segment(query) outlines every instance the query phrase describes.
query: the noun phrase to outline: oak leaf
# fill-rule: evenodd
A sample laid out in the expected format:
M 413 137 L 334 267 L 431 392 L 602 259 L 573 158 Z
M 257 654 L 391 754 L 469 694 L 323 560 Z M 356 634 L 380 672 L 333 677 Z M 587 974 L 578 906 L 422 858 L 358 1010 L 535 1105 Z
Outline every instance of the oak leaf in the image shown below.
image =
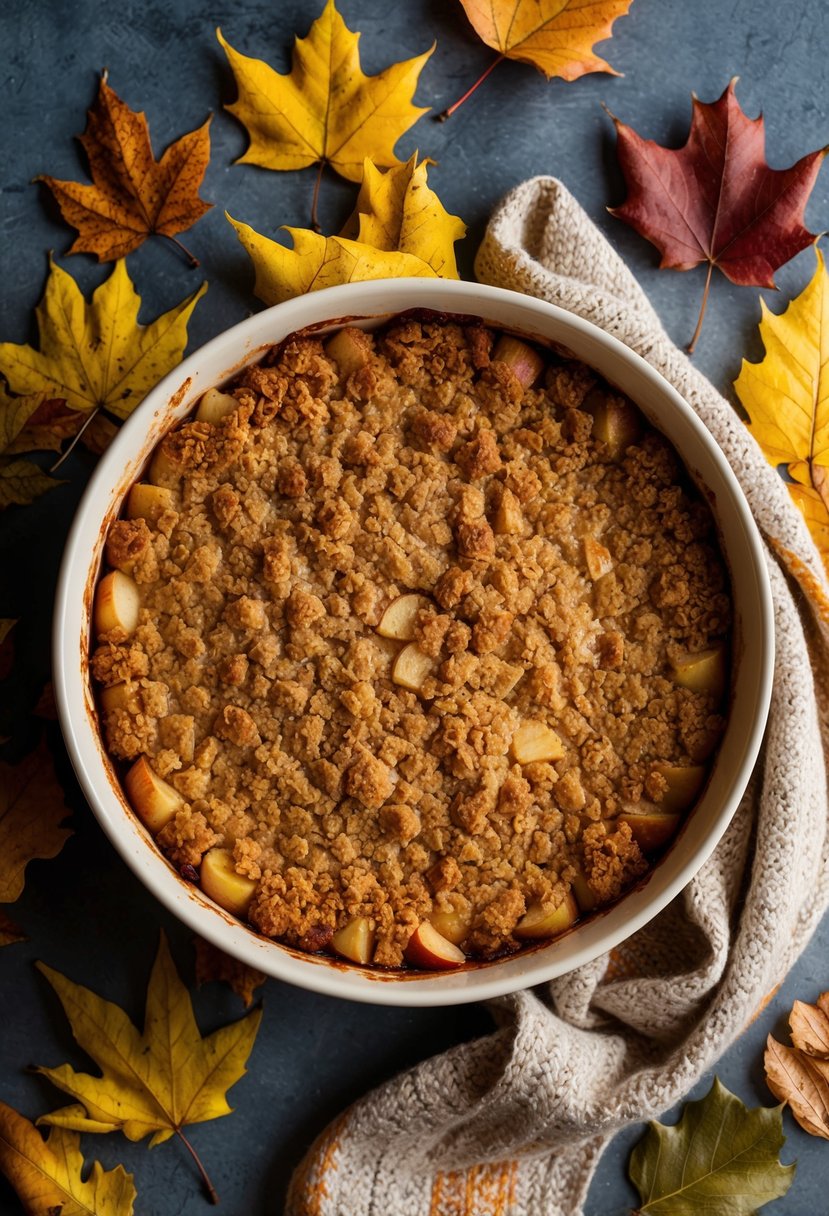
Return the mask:
M 686 1103 L 680 1121 L 673 1127 L 651 1121 L 643 1138 L 633 1150 L 628 1171 L 641 1196 L 640 1216 L 697 1216 L 702 1210 L 730 1216 L 749 1216 L 763 1205 L 787 1193 L 796 1167 L 781 1165 L 778 1154 L 784 1142 L 781 1107 L 749 1109 L 716 1078 L 704 1099 Z
M 39 179 L 51 189 L 65 221 L 79 232 L 68 253 L 88 252 L 96 255 L 99 261 L 117 260 L 136 250 L 151 233 L 175 239 L 176 235 L 190 227 L 212 207 L 197 195 L 210 156 L 209 118 L 202 126 L 173 142 L 158 161 L 154 158 L 145 114 L 132 111 L 108 85 L 105 72 L 100 82 L 98 97 L 89 112 L 86 132 L 78 138 L 86 152 L 93 185 L 60 180 L 43 174 Z M 192 265 L 199 265 L 196 259 L 184 250 Z
M 146 326 L 137 323 L 141 302 L 123 260 L 119 260 L 87 304 L 73 277 L 52 261 L 43 298 L 36 311 L 40 340 L 40 351 L 26 344 L 0 343 L 0 370 L 14 393 L 63 399 L 66 408 L 87 416 L 80 421 L 98 425 L 101 410 L 121 421 L 126 418 L 155 384 L 182 359 L 187 340 L 187 326 L 195 305 L 206 291 L 206 283 L 178 305 Z M 0 499 L 2 503 L 4 470 L 0 469 Z M 61 429 L 68 425 L 62 410 L 58 424 Z
M 413 254 L 377 250 L 372 246 L 337 236 L 325 237 L 308 229 L 288 227 L 283 228 L 293 239 L 293 248 L 289 248 L 258 233 L 252 228 L 227 216 L 241 243 L 252 259 L 255 271 L 254 293 L 267 304 L 271 305 L 308 292 L 343 283 L 404 276 L 423 277 L 437 277 L 430 265 Z
M 202 1038 L 195 1020 L 189 993 L 179 978 L 163 933 L 148 986 L 143 1034 L 118 1007 L 41 963 L 37 965 L 55 990 L 71 1024 L 76 1041 L 101 1069 L 101 1077 L 76 1072 L 70 1065 L 37 1070 L 83 1105 L 83 1112 L 72 1106 L 43 1117 L 40 1122 L 77 1131 L 104 1132 L 119 1130 L 134 1142 L 150 1134 L 152 1147 L 178 1134 L 196 1158 L 182 1128 L 232 1113 L 225 1094 L 246 1072 L 246 1063 L 254 1043 L 261 1018 L 261 1009 L 254 1010 L 238 1021 Z M 206 1185 L 214 1197 L 213 1189 L 199 1162 Z
M 765 357 L 756 365 L 744 360 L 734 388 L 749 417 L 749 428 L 773 467 L 783 466 L 793 481 L 788 485 L 793 498 L 802 512 L 829 569 L 829 278 L 821 251 L 816 247 L 817 270 L 807 286 L 779 316 L 771 312 L 761 299 L 760 335 L 765 347 Z
M 644 138 L 612 115 L 618 138 L 618 156 L 628 189 L 627 200 L 610 213 L 627 222 L 656 246 L 662 256 L 660 267 L 687 270 L 707 261 L 708 271 L 698 323 L 688 350 L 693 350 L 702 325 L 714 265 L 734 284 L 774 288 L 773 273 L 815 239 L 804 225 L 804 210 L 827 149 L 810 152 L 787 170 L 770 169 L 765 160 L 764 118 L 748 119 L 736 99 L 734 79 L 715 103 L 702 103 L 694 95 L 692 121 L 686 145 L 671 150 Z
M 84 1165 L 79 1134 L 59 1128 L 52 1128 L 46 1141 L 34 1125 L 5 1103 L 0 1102 L 0 1167 L 17 1193 L 27 1213 L 38 1216 L 131 1216 L 136 1195 L 133 1179 L 120 1164 L 107 1172 L 96 1161 L 86 1180 L 82 1180 Z
M 407 162 L 383 172 L 369 159 L 364 162 L 363 177 L 353 215 L 340 235 L 388 252 L 397 251 L 414 255 L 427 263 L 439 277 L 457 278 L 458 274 L 453 244 L 464 237 L 467 228 L 460 218 L 447 212 L 435 192 L 428 186 L 426 161 L 418 163 L 416 152 Z
M 829 1140 L 829 992 L 822 994 L 814 1005 L 795 1000 L 789 1019 L 793 1046 L 789 1047 L 769 1036 L 764 1059 L 766 1081 L 771 1091 L 780 1101 L 788 1104 L 796 1120 L 806 1132 Z
M 448 118 L 478 87 L 504 58 L 532 64 L 549 79 L 558 76 L 569 82 L 591 72 L 618 73 L 592 50 L 595 42 L 610 38 L 615 20 L 629 11 L 632 0 L 460 0 L 466 15 L 478 35 L 485 44 L 498 52 L 498 57 L 460 99 L 441 114 L 440 119 Z
M 72 832 L 62 825 L 68 813 L 47 745 L 42 740 L 40 745 L 17 765 L 0 762 L 0 903 L 12 903 L 23 891 L 25 868 L 30 861 L 37 858 L 47 859 L 56 856 Z
M 194 940 L 195 948 L 195 975 L 197 986 L 213 981 L 226 983 L 241 1000 L 247 1009 L 252 1005 L 256 990 L 265 983 L 266 977 L 264 973 L 228 955 L 216 946 L 197 936 Z
M 261 60 L 242 55 L 229 45 L 219 29 L 216 33 L 230 64 L 238 89 L 238 101 L 227 107 L 246 128 L 251 143 L 237 163 L 252 163 L 271 170 L 297 170 L 319 162 L 321 172 L 326 163 L 347 180 L 361 181 L 364 159 L 370 156 L 376 165 L 391 166 L 399 163 L 393 149 L 397 141 L 428 109 L 414 106 L 411 101 L 422 69 L 435 47 L 422 54 L 392 65 L 373 77 L 362 73 L 358 48 L 359 34 L 348 29 L 332 0 L 327 0 L 323 13 L 313 23 L 307 37 L 295 39 L 291 73 L 282 75 Z M 316 228 L 316 189 L 311 224 Z

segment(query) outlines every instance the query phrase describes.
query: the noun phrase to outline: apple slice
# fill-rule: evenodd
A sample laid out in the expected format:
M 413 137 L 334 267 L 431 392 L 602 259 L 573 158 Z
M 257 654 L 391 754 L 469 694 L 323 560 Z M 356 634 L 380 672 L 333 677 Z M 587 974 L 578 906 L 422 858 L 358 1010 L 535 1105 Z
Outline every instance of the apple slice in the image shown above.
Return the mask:
M 629 827 L 633 838 L 644 853 L 651 853 L 666 846 L 678 830 L 682 817 L 678 812 L 672 813 L 648 809 L 639 812 L 625 811 L 617 816 L 615 823 L 626 823 Z
M 502 493 L 501 500 L 494 517 L 493 526 L 495 533 L 501 535 L 520 535 L 524 528 L 524 519 L 519 500 L 511 490 L 505 488 Z
M 450 911 L 434 911 L 430 917 L 430 922 L 433 927 L 441 936 L 454 945 L 459 946 L 468 937 L 471 927 L 471 919 L 454 910 Z
M 194 419 L 215 425 L 232 412 L 239 407 L 239 402 L 232 395 L 215 388 L 206 391 L 201 398 Z
M 583 538 L 583 546 L 586 565 L 591 578 L 594 582 L 613 569 L 613 561 L 609 550 L 591 535 L 587 533 Z
M 398 596 L 388 605 L 376 629 L 380 636 L 401 641 L 411 641 L 414 637 L 414 626 L 418 611 L 430 607 L 430 602 L 425 596 L 415 593 Z
M 466 961 L 466 957 L 461 949 L 446 938 L 428 921 L 423 921 L 411 936 L 404 952 L 406 960 L 412 966 L 429 970 L 452 969 L 461 965 Z
M 374 949 L 375 936 L 368 918 L 360 916 L 352 919 L 342 928 L 336 931 L 332 936 L 330 944 L 333 950 L 342 957 L 359 964 L 366 965 L 371 961 Z
M 126 504 L 126 515 L 128 519 L 143 518 L 149 522 L 156 522 L 167 511 L 175 509 L 176 501 L 175 495 L 170 489 L 146 483 L 136 483 L 131 487 Z
M 133 809 L 151 833 L 155 835 L 163 828 L 184 805 L 184 800 L 180 794 L 154 771 L 145 757 L 141 756 L 128 771 L 123 780 L 128 798 Z
M 583 870 L 578 869 L 572 883 L 572 891 L 581 912 L 587 913 L 593 910 L 597 905 L 597 896 L 591 887 Z
M 337 363 L 341 376 L 346 378 L 367 364 L 372 352 L 372 341 L 365 332 L 354 327 L 345 327 L 330 338 L 325 345 L 325 353 Z
M 568 892 L 563 902 L 553 909 L 546 909 L 539 903 L 532 904 L 514 929 L 514 935 L 520 939 L 541 939 L 555 936 L 563 932 L 578 920 L 579 909 L 573 894 Z
M 513 373 L 525 389 L 530 388 L 538 378 L 545 366 L 544 360 L 539 353 L 522 341 L 510 335 L 503 334 L 498 340 L 492 353 L 492 361 L 502 362 L 509 366 Z
M 709 769 L 703 765 L 677 766 L 663 763 L 653 766 L 664 778 L 667 788 L 658 804 L 661 812 L 680 812 L 689 808 L 696 800 L 705 782 Z
M 611 396 L 602 390 L 592 390 L 585 402 L 585 407 L 593 416 L 593 436 L 605 445 L 612 459 L 617 460 L 623 456 L 627 448 L 639 438 L 641 431 L 641 418 L 635 407 L 624 398 Z
M 252 897 L 257 885 L 255 881 L 237 873 L 231 851 L 225 848 L 213 847 L 203 856 L 200 868 L 200 881 L 202 890 L 224 909 L 241 918 L 246 918 Z
M 409 643 L 399 652 L 392 669 L 392 681 L 398 685 L 416 692 L 420 692 L 426 680 L 432 672 L 435 661 L 428 655 L 415 643 Z
M 138 588 L 132 577 L 116 569 L 101 580 L 96 591 L 94 609 L 94 627 L 97 634 L 103 634 L 117 628 L 122 630 L 129 636 L 134 632 L 138 624 L 141 602 Z
M 137 682 L 131 680 L 102 688 L 99 694 L 102 707 L 105 711 L 122 710 L 135 714 L 141 712 L 141 704 L 139 694 L 139 686 Z
M 725 645 L 719 645 L 699 652 L 685 652 L 671 662 L 676 682 L 682 686 L 697 692 L 708 692 L 718 700 L 722 698 L 726 685 Z
M 511 751 L 515 760 L 522 765 L 536 762 L 558 760 L 564 756 L 564 748 L 561 740 L 556 732 L 541 722 L 531 720 L 524 722 L 516 731 L 511 742 Z

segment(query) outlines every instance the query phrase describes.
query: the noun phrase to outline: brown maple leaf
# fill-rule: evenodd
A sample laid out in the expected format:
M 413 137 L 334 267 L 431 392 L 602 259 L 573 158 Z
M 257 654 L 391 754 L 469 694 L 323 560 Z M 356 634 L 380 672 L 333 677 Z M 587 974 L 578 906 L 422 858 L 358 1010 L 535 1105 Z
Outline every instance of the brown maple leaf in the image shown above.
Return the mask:
M 197 987 L 212 981 L 225 982 L 242 1001 L 246 1009 L 252 1005 L 255 992 L 266 980 L 264 973 L 230 956 L 211 943 L 197 936 L 194 940 L 195 952 L 195 976 Z
M 693 352 L 702 325 L 714 265 L 734 284 L 774 288 L 773 273 L 815 239 L 804 225 L 804 210 L 827 148 L 810 153 L 786 170 L 771 169 L 765 161 L 764 119 L 748 119 L 735 98 L 735 77 L 715 103 L 702 103 L 694 96 L 689 139 L 681 149 L 669 149 L 644 138 L 612 115 L 618 135 L 618 155 L 629 193 L 623 205 L 609 210 L 654 244 L 663 256 L 659 267 L 686 271 L 707 260 L 708 272 L 697 326 L 688 349 Z
M 25 867 L 35 858 L 52 858 L 59 853 L 71 831 L 62 825 L 69 814 L 47 744 L 42 740 L 37 749 L 14 766 L 0 762 L 0 903 L 14 902 L 23 891 Z
M 106 72 L 101 78 L 98 96 L 88 114 L 87 130 L 79 138 L 88 158 L 93 185 L 59 180 L 42 174 L 39 178 L 51 189 L 64 218 L 79 234 L 68 252 L 93 252 L 101 262 L 122 258 L 138 248 L 151 233 L 168 237 L 184 251 L 193 267 L 199 262 L 176 239 L 176 235 L 193 225 L 211 207 L 197 195 L 209 160 L 209 117 L 201 127 L 172 142 L 159 161 L 154 158 L 145 114 L 131 110 L 107 84 Z

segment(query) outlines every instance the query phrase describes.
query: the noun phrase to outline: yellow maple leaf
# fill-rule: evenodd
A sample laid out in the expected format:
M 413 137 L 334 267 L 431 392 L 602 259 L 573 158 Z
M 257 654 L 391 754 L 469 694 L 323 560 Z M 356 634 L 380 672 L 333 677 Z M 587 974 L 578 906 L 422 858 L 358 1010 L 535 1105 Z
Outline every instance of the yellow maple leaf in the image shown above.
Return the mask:
M 35 858 L 52 858 L 58 854 L 72 831 L 61 826 L 68 814 L 61 788 L 57 780 L 48 747 L 42 743 L 16 766 L 0 762 L 0 903 L 10 903 L 17 899 L 23 890 L 25 870 L 28 863 Z
M 407 162 L 383 172 L 369 159 L 364 162 L 363 177 L 354 213 L 341 235 L 345 237 L 355 236 L 358 241 L 383 251 L 397 251 L 414 255 L 427 263 L 438 276 L 458 278 L 453 244 L 464 237 L 467 228 L 460 218 L 447 212 L 427 181 L 427 162 L 418 163 L 416 152 Z
M 5 1103 L 0 1102 L 0 1167 L 17 1193 L 27 1212 L 38 1214 L 57 1213 L 61 1216 L 131 1216 L 136 1195 L 133 1179 L 120 1164 L 108 1172 L 96 1161 L 86 1181 L 81 1178 L 85 1162 L 79 1148 L 80 1135 L 60 1128 L 53 1128 L 46 1141 L 31 1122 Z
M 43 1117 L 39 1122 L 78 1131 L 105 1132 L 120 1130 L 133 1142 L 151 1134 L 151 1147 L 178 1133 L 196 1158 L 181 1129 L 231 1113 L 225 1093 L 246 1073 L 246 1063 L 253 1046 L 261 1018 L 261 1009 L 254 1010 L 238 1021 L 202 1038 L 195 1020 L 189 993 L 179 978 L 163 933 L 148 986 L 143 1034 L 138 1031 L 123 1010 L 39 962 L 38 966 L 60 998 L 79 1046 L 100 1066 L 102 1077 L 77 1072 L 69 1065 L 37 1070 L 84 1106 L 83 1112 L 70 1107 Z
M 757 365 L 744 360 L 734 388 L 749 417 L 749 428 L 773 467 L 784 466 L 794 481 L 789 488 L 829 568 L 829 280 L 821 251 L 816 247 L 817 270 L 807 286 L 779 316 L 771 312 L 761 299 L 760 333 L 765 347 L 765 356 Z
M 145 114 L 132 111 L 108 85 L 104 72 L 96 101 L 89 111 L 86 132 L 79 138 L 88 158 L 93 185 L 61 180 L 43 174 L 40 178 L 52 191 L 65 221 L 79 232 L 68 253 L 89 252 L 102 261 L 114 260 L 132 253 L 150 234 L 164 235 L 179 245 L 175 235 L 190 227 L 212 206 L 199 198 L 198 191 L 210 157 L 209 118 L 202 126 L 173 142 L 158 161 L 154 158 Z M 183 250 L 193 266 L 199 264 L 192 254 Z
M 378 250 L 371 246 L 338 236 L 326 237 L 303 228 L 284 227 L 293 240 L 293 248 L 289 248 L 258 233 L 250 227 L 227 216 L 241 243 L 252 259 L 256 274 L 254 289 L 256 295 L 267 304 L 274 304 L 304 293 L 343 283 L 404 276 L 436 277 L 435 272 L 427 262 L 411 254 Z
M 227 108 L 246 126 L 251 142 L 240 161 L 275 170 L 295 170 L 317 163 L 329 165 L 348 180 L 360 181 L 366 155 L 384 167 L 399 163 L 393 152 L 396 141 L 429 109 L 413 106 L 412 99 L 421 70 L 434 49 L 389 67 L 375 76 L 366 76 L 361 69 L 358 46 L 359 35 L 347 28 L 333 0 L 328 0 L 320 17 L 314 22 L 306 38 L 296 38 L 290 74 L 280 74 L 263 61 L 240 54 L 227 43 L 220 30 L 216 33 L 232 67 L 238 89 L 238 100 Z
M 111 275 L 96 289 L 88 305 L 74 279 L 52 260 L 43 298 L 36 311 L 40 341 L 40 351 L 26 344 L 0 343 L 0 369 L 15 394 L 43 393 L 64 399 L 68 407 L 85 412 L 101 408 L 120 419 L 126 418 L 155 384 L 181 360 L 187 341 L 187 325 L 195 305 L 207 289 L 206 283 L 184 301 L 148 325 L 138 325 L 140 302 L 123 260 L 117 261 Z

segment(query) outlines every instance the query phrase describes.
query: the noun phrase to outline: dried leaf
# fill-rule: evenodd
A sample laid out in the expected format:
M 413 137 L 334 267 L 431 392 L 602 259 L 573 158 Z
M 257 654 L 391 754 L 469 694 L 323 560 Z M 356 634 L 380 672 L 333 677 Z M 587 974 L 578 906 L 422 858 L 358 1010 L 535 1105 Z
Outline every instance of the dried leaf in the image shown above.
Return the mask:
M 64 441 L 70 438 L 78 431 L 84 420 L 84 416 L 80 411 L 71 409 L 62 398 L 48 398 L 39 393 L 28 397 L 8 398 L 8 402 L 38 402 L 25 424 L 5 450 L 7 455 L 37 451 L 49 451 L 60 452 Z
M 197 195 L 210 155 L 209 121 L 171 144 L 158 162 L 153 155 L 145 114 L 132 111 L 107 84 L 105 73 L 101 79 L 98 96 L 88 115 L 87 130 L 79 138 L 88 158 L 93 185 L 62 181 L 46 175 L 40 177 L 54 195 L 65 221 L 79 231 L 69 253 L 94 253 L 100 261 L 116 260 L 136 250 L 151 233 L 172 238 L 193 225 L 212 206 Z
M 232 990 L 243 1002 L 245 1008 L 249 1008 L 253 1001 L 255 992 L 266 980 L 265 974 L 231 957 L 211 943 L 197 936 L 194 940 L 195 948 L 195 978 L 198 986 L 214 981 L 227 983 Z
M 20 437 L 44 403 L 44 396 L 38 393 L 21 397 L 11 396 L 0 387 L 0 453 L 7 454 L 37 450 L 37 445 L 19 446 Z
M 0 909 L 0 947 L 26 940 L 22 930 L 17 924 L 8 917 L 2 909 Z
M 234 50 L 217 30 L 217 36 L 225 51 L 237 83 L 239 100 L 227 107 L 247 129 L 251 143 L 239 163 L 253 163 L 272 170 L 296 170 L 316 163 L 327 164 L 348 180 L 361 181 L 364 159 L 369 156 L 378 166 L 398 165 L 393 146 L 426 110 L 410 104 L 421 72 L 433 49 L 411 59 L 390 66 L 376 76 L 366 76 L 361 69 L 358 47 L 359 35 L 347 28 L 333 1 L 328 0 L 320 17 L 314 22 L 306 38 L 296 38 L 291 73 L 282 76 L 261 60 L 247 57 Z
M 764 118 L 748 119 L 736 100 L 734 79 L 715 103 L 702 103 L 694 96 L 691 127 L 687 142 L 681 149 L 668 149 L 640 137 L 633 129 L 613 117 L 618 137 L 618 156 L 628 189 L 626 203 L 610 212 L 628 223 L 657 247 L 662 255 L 660 267 L 686 270 L 707 261 L 709 269 L 697 330 L 690 345 L 692 350 L 702 323 L 712 269 L 716 264 L 734 284 L 774 287 L 773 272 L 815 239 L 803 224 L 804 210 L 826 152 L 825 148 L 806 155 L 788 170 L 772 170 L 765 161 Z
M 15 393 L 43 393 L 53 397 L 62 397 L 70 408 L 85 412 L 102 407 L 122 421 L 166 373 L 180 362 L 187 342 L 187 325 L 195 305 L 207 289 L 205 284 L 187 299 L 146 326 L 138 325 L 140 301 L 123 261 L 117 261 L 110 277 L 98 287 L 88 305 L 73 278 L 53 261 L 37 316 L 41 349 L 10 343 L 0 343 L 0 370 Z
M 481 40 L 504 57 L 532 64 L 548 78 L 559 77 L 571 82 L 587 73 L 600 71 L 618 75 L 613 68 L 593 52 L 593 44 L 611 37 L 613 22 L 629 10 L 632 0 L 460 0 L 467 16 Z
M 797 1000 L 793 1004 L 789 1020 L 792 1039 L 795 1048 L 814 1056 L 829 1056 L 829 1015 L 819 1007 Z
M 261 1009 L 255 1010 L 238 1021 L 202 1038 L 195 1020 L 189 994 L 179 978 L 163 933 L 148 987 L 144 1028 L 141 1034 L 118 1006 L 114 1005 L 41 963 L 37 965 L 56 991 L 71 1024 L 76 1041 L 101 1069 L 101 1077 L 76 1072 L 70 1065 L 37 1070 L 84 1106 L 84 1112 L 70 1107 L 43 1117 L 39 1122 L 78 1131 L 105 1132 L 120 1130 L 133 1142 L 151 1134 L 151 1147 L 163 1142 L 189 1124 L 202 1122 L 232 1113 L 225 1094 L 246 1072 L 245 1066 L 254 1043 L 261 1018 Z
M 26 1211 L 33 1216 L 131 1216 L 136 1195 L 133 1179 L 120 1165 L 106 1172 L 96 1161 L 86 1181 L 81 1178 L 85 1163 L 80 1150 L 80 1135 L 55 1127 L 45 1141 L 34 1125 L 5 1103 L 0 1102 L 0 1167 L 14 1188 Z
M 13 505 L 28 505 L 44 493 L 62 483 L 46 475 L 37 465 L 30 461 L 12 460 L 6 461 L 0 460 L 0 509 Z
M 384 251 L 397 251 L 413 255 L 427 263 L 438 276 L 458 278 L 453 244 L 464 237 L 467 228 L 460 218 L 447 212 L 436 194 L 428 187 L 426 162 L 417 163 L 416 152 L 406 163 L 382 172 L 367 158 L 364 164 L 363 178 L 354 213 L 341 235 Z
M 57 720 L 57 711 L 54 694 L 54 688 L 51 680 L 44 687 L 33 711 L 34 716 L 49 720 Z
M 777 1155 L 784 1142 L 781 1107 L 749 1109 L 715 1078 L 711 1090 L 702 1100 L 686 1103 L 680 1122 L 671 1128 L 653 1121 L 633 1152 L 628 1171 L 641 1196 L 640 1216 L 698 1216 L 702 1211 L 716 1212 L 718 1216 L 749 1216 L 763 1205 L 785 1194 L 792 1183 L 795 1166 L 782 1166 Z
M 252 259 L 256 274 L 254 289 L 256 295 L 267 304 L 274 304 L 304 293 L 343 283 L 403 276 L 436 277 L 432 267 L 420 258 L 408 253 L 380 251 L 371 246 L 339 237 L 325 237 L 307 229 L 287 227 L 283 229 L 294 239 L 292 249 L 263 236 L 250 227 L 228 217 L 241 243 Z
M 781 1044 L 769 1035 L 764 1059 L 766 1080 L 770 1090 L 781 1102 L 788 1103 L 795 1118 L 802 1128 L 811 1134 L 829 1140 L 829 1083 L 813 1065 L 810 1059 L 805 1053 Z
M 829 497 L 826 480 L 829 475 L 829 279 L 821 252 L 816 246 L 817 271 L 802 293 L 778 317 L 761 301 L 760 333 L 765 349 L 765 356 L 757 365 L 744 360 L 734 388 L 749 417 L 749 428 L 773 467 L 785 466 L 795 483 L 789 487 L 829 568 Z
M 59 853 L 71 831 L 61 826 L 68 814 L 62 790 L 57 780 L 50 752 L 44 741 L 17 766 L 0 762 L 0 903 L 12 903 L 23 891 L 25 866 L 35 858 L 52 858 Z

